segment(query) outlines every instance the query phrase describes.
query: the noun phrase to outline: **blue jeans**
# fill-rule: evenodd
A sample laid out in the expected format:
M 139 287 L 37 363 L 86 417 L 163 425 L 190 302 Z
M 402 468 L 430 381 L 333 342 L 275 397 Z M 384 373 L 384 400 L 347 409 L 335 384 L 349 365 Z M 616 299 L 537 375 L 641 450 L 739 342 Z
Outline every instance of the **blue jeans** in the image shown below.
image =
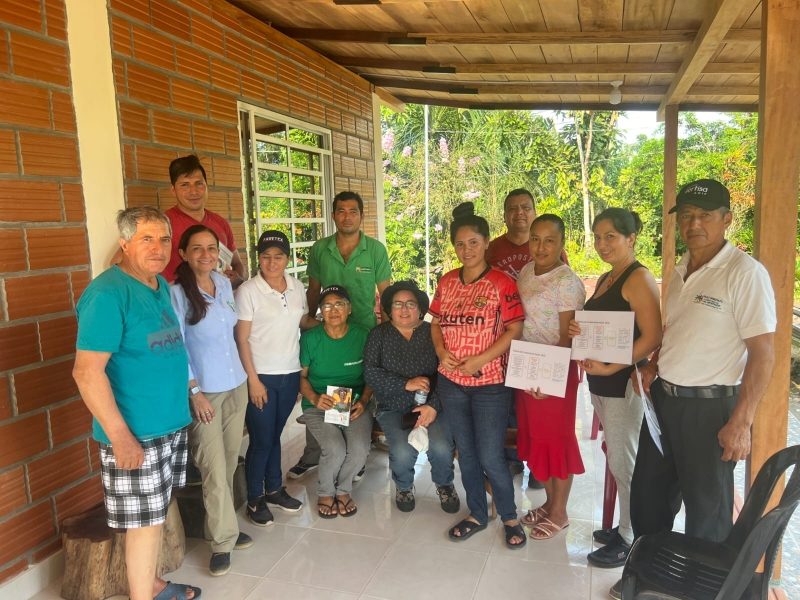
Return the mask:
M 400 491 L 412 491 L 414 480 L 414 468 L 419 452 L 408 443 L 408 436 L 411 430 L 403 430 L 401 426 L 401 417 L 407 411 L 389 410 L 378 413 L 376 417 L 387 439 L 389 447 L 389 457 L 393 480 Z M 435 421 L 428 427 L 429 445 L 427 456 L 430 462 L 433 482 L 438 486 L 452 485 L 454 476 L 454 467 L 453 458 L 454 444 L 452 436 L 440 412 Z
M 488 508 L 484 480 L 484 473 L 492 487 L 495 504 L 503 521 L 517 519 L 512 478 L 504 454 L 504 444 L 510 409 L 513 398 L 512 390 L 501 384 L 493 384 L 471 387 L 456 384 L 440 374 L 438 381 L 438 393 L 444 408 L 444 414 L 455 440 L 462 479 L 471 516 L 482 524 L 488 522 Z
M 252 503 L 264 494 L 279 490 L 282 485 L 281 458 L 281 434 L 289 416 L 297 400 L 300 378 L 299 372 L 274 375 L 259 374 L 259 379 L 267 390 L 268 400 L 260 411 L 252 402 L 248 402 L 245 418 L 245 422 L 249 435 L 249 443 L 245 459 L 245 467 L 248 501 Z

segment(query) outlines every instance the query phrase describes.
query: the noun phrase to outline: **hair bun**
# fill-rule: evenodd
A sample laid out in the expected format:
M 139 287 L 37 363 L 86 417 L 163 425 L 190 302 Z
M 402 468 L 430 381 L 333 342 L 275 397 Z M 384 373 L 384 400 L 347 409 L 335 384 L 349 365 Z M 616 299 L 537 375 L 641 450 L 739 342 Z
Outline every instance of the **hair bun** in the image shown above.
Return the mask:
M 475 214 L 474 206 L 473 202 L 463 202 L 457 206 L 453 209 L 452 214 L 453 218 L 456 219 L 472 216 Z

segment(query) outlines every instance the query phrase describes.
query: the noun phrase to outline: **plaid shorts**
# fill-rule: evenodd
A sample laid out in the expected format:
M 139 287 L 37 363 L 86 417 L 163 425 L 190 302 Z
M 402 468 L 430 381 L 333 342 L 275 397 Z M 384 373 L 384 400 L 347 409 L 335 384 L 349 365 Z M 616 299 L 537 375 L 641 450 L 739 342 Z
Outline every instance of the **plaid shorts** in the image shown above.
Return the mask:
M 116 467 L 112 446 L 100 443 L 101 472 L 108 525 L 113 528 L 138 528 L 162 524 L 165 520 L 173 486 L 182 488 L 185 484 L 188 452 L 187 429 L 183 428 L 170 434 L 140 442 L 144 450 L 144 462 L 139 469 L 121 469 Z

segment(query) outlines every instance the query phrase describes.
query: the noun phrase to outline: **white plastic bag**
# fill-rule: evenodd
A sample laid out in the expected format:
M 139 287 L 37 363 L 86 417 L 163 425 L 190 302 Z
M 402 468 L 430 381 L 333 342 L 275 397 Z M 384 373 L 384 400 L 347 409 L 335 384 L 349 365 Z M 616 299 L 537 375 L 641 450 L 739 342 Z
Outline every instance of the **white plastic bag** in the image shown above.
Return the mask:
M 429 444 L 429 437 L 427 428 L 423 426 L 417 426 L 408 434 L 408 443 L 419 452 L 423 452 L 427 451 Z

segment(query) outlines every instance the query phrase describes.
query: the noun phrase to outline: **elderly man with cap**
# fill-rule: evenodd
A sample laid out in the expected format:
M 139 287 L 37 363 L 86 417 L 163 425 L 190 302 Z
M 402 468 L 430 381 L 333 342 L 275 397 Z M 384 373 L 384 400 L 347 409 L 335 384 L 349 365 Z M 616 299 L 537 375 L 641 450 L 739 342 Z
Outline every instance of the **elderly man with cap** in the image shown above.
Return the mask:
M 662 455 L 643 424 L 631 489 L 631 517 L 635 536 L 671 530 L 682 499 L 686 510 L 686 534 L 710 541 L 722 541 L 732 528 L 735 461 L 746 459 L 751 447 L 751 425 L 774 366 L 773 338 L 776 325 L 775 300 L 767 269 L 725 239 L 725 232 L 732 220 L 729 191 L 719 182 L 703 178 L 683 186 L 676 199 L 677 225 L 688 251 L 675 268 L 666 297 L 664 334 L 660 350 L 641 371 L 644 390 L 651 395 L 661 428 Z
M 401 511 L 408 512 L 415 508 L 414 484 L 415 468 L 418 450 L 407 441 L 412 428 L 427 427 L 429 441 L 427 456 L 431 464 L 431 473 L 443 511 L 455 514 L 460 508 L 460 502 L 454 486 L 454 441 L 445 420 L 438 417 L 442 407 L 436 392 L 436 380 L 439 361 L 433 343 L 430 324 L 422 320 L 429 307 L 428 296 L 412 281 L 399 281 L 389 286 L 381 295 L 381 305 L 390 320 L 379 325 L 370 332 L 364 353 L 365 380 L 373 389 L 377 404 L 377 418 L 388 440 L 390 468 L 396 487 L 396 504 Z

